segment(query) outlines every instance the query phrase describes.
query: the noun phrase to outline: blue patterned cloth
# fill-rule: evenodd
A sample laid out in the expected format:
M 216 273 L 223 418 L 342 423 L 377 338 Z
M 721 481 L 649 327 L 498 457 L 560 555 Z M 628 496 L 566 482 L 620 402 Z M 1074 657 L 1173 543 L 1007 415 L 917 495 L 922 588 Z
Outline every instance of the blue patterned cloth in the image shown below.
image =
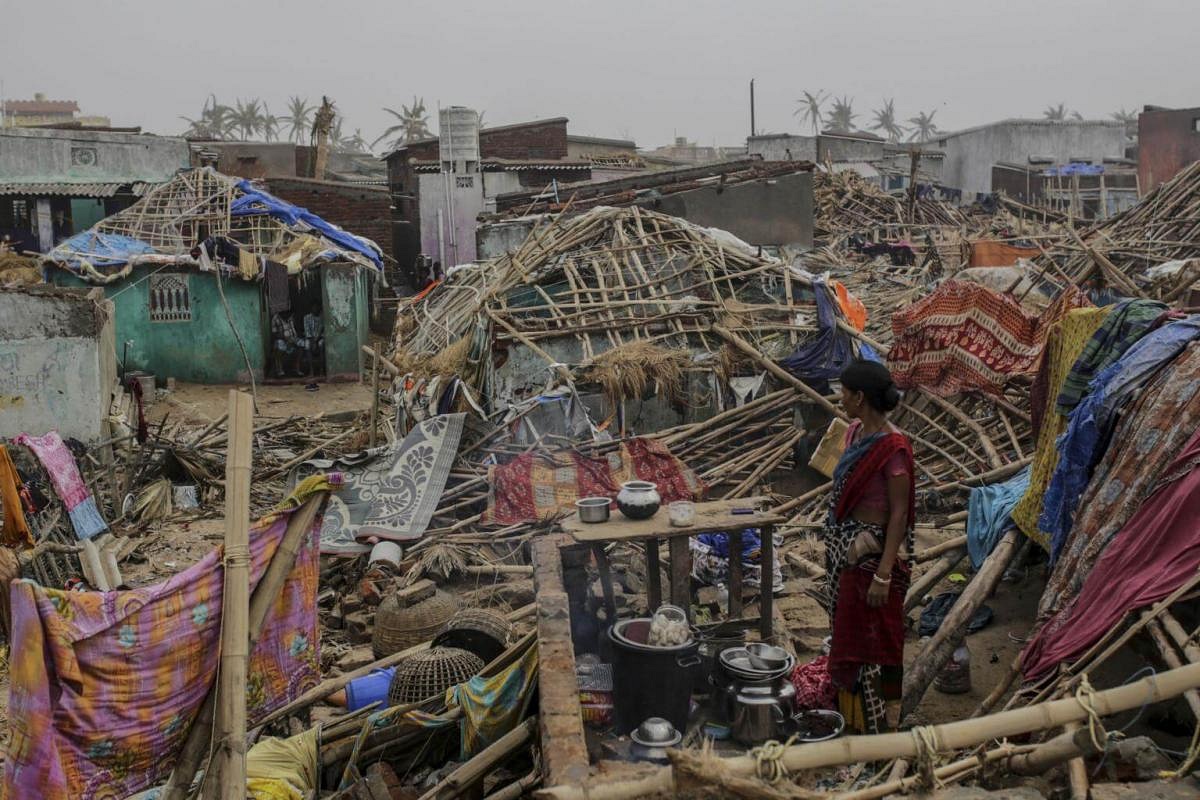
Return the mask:
M 799 344 L 794 352 L 777 362 L 786 370 L 819 392 L 828 393 L 830 379 L 836 378 L 855 358 L 854 340 L 836 325 L 840 311 L 826 282 L 820 279 L 813 279 L 813 290 L 817 313 L 818 331 L 817 335 Z
M 1200 314 L 1167 324 L 1148 334 L 1130 348 L 1121 358 L 1104 369 L 1091 381 L 1088 393 L 1070 414 L 1067 430 L 1057 440 L 1059 459 L 1044 496 L 1043 510 L 1038 521 L 1038 529 L 1047 534 L 1051 544 L 1051 564 L 1055 563 L 1072 528 L 1079 500 L 1088 484 L 1094 467 L 1106 450 L 1119 410 L 1163 365 L 1172 360 L 1193 340 L 1200 336 Z

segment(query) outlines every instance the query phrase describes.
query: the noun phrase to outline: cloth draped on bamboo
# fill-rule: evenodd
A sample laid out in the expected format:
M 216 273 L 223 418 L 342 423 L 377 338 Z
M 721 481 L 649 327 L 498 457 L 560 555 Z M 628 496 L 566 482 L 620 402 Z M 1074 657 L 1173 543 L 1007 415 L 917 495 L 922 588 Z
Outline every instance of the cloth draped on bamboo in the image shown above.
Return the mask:
M 398 541 L 409 541 L 420 538 L 426 530 L 439 503 L 457 453 L 466 415 L 459 413 L 432 417 L 417 424 L 404 439 L 363 453 L 334 460 L 311 460 L 304 465 L 306 470 L 337 471 L 345 477 L 342 486 L 330 497 L 321 533 L 321 550 L 326 553 L 366 552 L 371 546 L 358 541 L 369 536 Z
M 888 355 L 888 366 L 897 385 L 906 389 L 919 387 L 943 397 L 971 390 L 999 395 L 1010 376 L 1033 373 L 1052 326 L 1070 310 L 1088 304 L 1087 297 L 1075 288 L 1065 289 L 1041 315 L 1028 314 L 1012 297 L 966 281 L 948 280 L 927 297 L 893 314 L 894 343 Z
M 1200 425 L 1200 341 L 1193 341 L 1168 368 L 1159 370 L 1122 414 L 1114 430 L 1111 444 L 1095 468 L 1092 478 L 1079 501 L 1079 511 L 1052 571 L 1040 602 L 1039 615 L 1044 618 L 1064 607 L 1076 596 L 1094 565 L 1117 533 L 1145 500 L 1168 465 Z
M 23 484 L 19 474 L 5 446 L 0 445 L 0 504 L 3 510 L 3 527 L 0 531 L 0 545 L 12 548 L 25 548 L 34 545 L 33 535 L 26 520 L 20 494 Z
M 4 765 L 5 797 L 53 800 L 95 800 L 128 796 L 162 779 L 172 768 L 198 710 L 216 680 L 223 595 L 223 550 L 218 547 L 190 568 L 161 583 L 139 589 L 107 592 L 71 592 L 45 588 L 31 581 L 15 581 L 12 587 L 11 689 L 8 716 L 11 739 Z M 302 541 L 294 565 L 268 614 L 247 664 L 247 712 L 250 725 L 313 686 L 319 677 L 317 601 L 319 517 Z M 319 478 L 307 480 L 287 502 L 255 524 L 250 533 L 250 584 L 254 589 L 277 550 L 294 507 L 308 494 L 331 487 Z
M 1032 539 L 1044 549 L 1049 550 L 1049 541 L 1038 529 L 1037 522 L 1042 510 L 1043 496 L 1057 463 L 1056 439 L 1065 430 L 1066 418 L 1056 412 L 1057 394 L 1069 370 L 1088 341 L 1107 315 L 1108 308 L 1083 308 L 1073 310 L 1054 326 L 1049 334 L 1040 372 L 1046 388 L 1042 420 L 1031 467 L 1029 485 L 1024 495 L 1011 512 L 1012 519 L 1026 536 Z
M 1078 503 L 1089 482 L 1095 465 L 1107 448 L 1118 411 L 1153 374 L 1174 359 L 1188 343 L 1200 335 L 1200 316 L 1193 316 L 1161 327 L 1151 332 L 1131 347 L 1120 359 L 1104 368 L 1091 382 L 1089 392 L 1072 411 L 1065 432 L 1057 441 L 1058 464 L 1045 492 L 1043 509 L 1038 524 L 1040 530 L 1049 536 L 1051 544 L 1051 562 L 1056 561 L 1073 525 Z
M 532 639 L 520 658 L 494 676 L 486 677 L 479 675 L 446 690 L 445 703 L 447 709 L 461 708 L 463 714 L 460 726 L 461 749 L 460 758 L 465 760 L 477 754 L 515 728 L 526 715 L 537 684 L 539 667 L 538 649 Z
M 837 377 L 855 358 L 854 342 L 848 334 L 838 328 L 837 321 L 840 312 L 829 285 L 821 278 L 813 278 L 812 282 L 817 314 L 818 333 L 800 344 L 793 353 L 777 362 L 786 370 L 818 391 L 825 393 L 829 391 L 829 380 Z
M 316 726 L 290 738 L 265 737 L 254 744 L 246 754 L 247 795 L 250 800 L 303 800 L 311 790 L 318 788 L 319 780 L 318 752 L 320 727 Z
M 1028 489 L 1030 478 L 1030 466 L 1026 467 L 1006 481 L 970 489 L 966 527 L 968 553 L 973 566 L 977 571 L 1003 535 L 1014 524 L 1010 514 Z
M 1104 322 L 1087 343 L 1073 365 L 1059 392 L 1056 406 L 1060 414 L 1067 415 L 1080 401 L 1087 392 L 1090 382 L 1100 371 L 1120 358 L 1126 351 L 1151 330 L 1162 317 L 1166 307 L 1163 303 L 1146 299 L 1124 300 L 1111 309 Z
M 1022 653 L 1022 670 L 1026 678 L 1035 679 L 1046 674 L 1060 663 L 1079 656 L 1118 624 L 1127 613 L 1150 605 L 1166 597 L 1196 575 L 1200 560 L 1200 537 L 1196 536 L 1195 523 L 1200 511 L 1200 430 L 1194 430 L 1184 447 L 1154 483 L 1154 491 L 1121 528 L 1088 575 L 1077 598 L 1046 623 Z
M 64 504 L 77 536 L 81 539 L 89 539 L 107 529 L 107 525 L 100 514 L 94 498 L 80 475 L 75 459 L 57 432 L 51 431 L 42 436 L 34 437 L 24 433 L 16 437 L 15 441 L 31 450 L 46 469 L 56 493 Z
M 528 452 L 503 465 L 490 467 L 488 505 L 483 518 L 484 523 L 512 524 L 542 520 L 573 511 L 575 501 L 581 497 L 594 496 L 617 497 L 622 483 L 632 480 L 655 482 L 663 504 L 679 500 L 702 501 L 707 488 L 701 479 L 660 441 L 637 437 L 622 443 L 619 448 L 594 459 L 574 450 L 551 453 Z

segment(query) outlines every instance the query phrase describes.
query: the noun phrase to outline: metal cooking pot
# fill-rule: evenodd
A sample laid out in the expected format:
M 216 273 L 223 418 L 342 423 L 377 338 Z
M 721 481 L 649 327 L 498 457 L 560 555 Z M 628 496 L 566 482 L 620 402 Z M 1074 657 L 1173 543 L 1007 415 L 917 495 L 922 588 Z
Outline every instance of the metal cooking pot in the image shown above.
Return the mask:
M 579 499 L 575 503 L 580 521 L 584 523 L 602 523 L 608 521 L 610 517 L 610 509 L 611 499 L 603 497 L 588 497 Z
M 789 722 L 796 689 L 788 682 L 777 688 L 769 686 L 741 686 L 731 697 L 732 706 L 730 721 L 733 739 L 744 745 L 757 745 L 770 740 L 784 738 Z

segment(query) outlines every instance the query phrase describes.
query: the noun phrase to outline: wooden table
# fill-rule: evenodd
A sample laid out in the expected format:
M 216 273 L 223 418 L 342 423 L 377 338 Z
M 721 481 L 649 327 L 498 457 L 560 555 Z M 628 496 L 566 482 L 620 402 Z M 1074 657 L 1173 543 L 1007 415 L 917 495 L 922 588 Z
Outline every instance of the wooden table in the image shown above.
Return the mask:
M 764 642 L 772 639 L 774 550 L 773 535 L 775 526 L 786 520 L 782 517 L 758 510 L 767 500 L 759 497 L 738 499 L 695 503 L 695 523 L 687 527 L 671 527 L 667 508 L 663 507 L 653 518 L 641 521 L 628 520 L 615 510 L 608 522 L 591 524 L 581 522 L 575 513 L 563 520 L 560 526 L 578 542 L 596 545 L 598 563 L 603 574 L 607 567 L 607 560 L 603 553 L 602 543 L 621 541 L 645 541 L 647 568 L 647 601 L 651 612 L 662 603 L 662 594 L 659 561 L 659 542 L 668 539 L 671 601 L 685 610 L 690 617 L 691 595 L 690 589 L 691 561 L 688 539 L 695 535 L 723 532 L 729 534 L 729 615 L 736 618 L 742 613 L 742 532 L 748 528 L 759 528 L 761 542 L 760 621 L 760 637 Z M 745 509 L 751 513 L 734 513 Z

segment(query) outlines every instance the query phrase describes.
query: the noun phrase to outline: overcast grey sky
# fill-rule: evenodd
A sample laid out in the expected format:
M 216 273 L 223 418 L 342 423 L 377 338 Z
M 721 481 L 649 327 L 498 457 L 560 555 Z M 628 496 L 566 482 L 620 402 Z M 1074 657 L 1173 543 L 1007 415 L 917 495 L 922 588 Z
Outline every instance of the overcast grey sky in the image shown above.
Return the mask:
M 139 125 L 152 132 L 178 134 L 185 126 L 179 115 L 196 116 L 210 91 L 224 102 L 260 95 L 280 115 L 290 94 L 333 96 L 350 132 L 357 127 L 372 141 L 389 122 L 380 106 L 396 107 L 424 95 L 436 130 L 436 106 L 458 104 L 486 110 L 486 125 L 560 115 L 569 117 L 571 133 L 633 138 L 643 147 L 657 146 L 680 134 L 704 144 L 741 144 L 749 129 L 747 81 L 757 77 L 758 128 L 768 132 L 799 131 L 801 122 L 793 115 L 801 89 L 819 89 L 852 98 L 863 127 L 882 98 L 893 97 L 902 119 L 933 108 L 941 128 L 954 129 L 1012 116 L 1039 116 L 1047 105 L 1063 102 L 1088 117 L 1104 117 L 1119 107 L 1200 105 L 1200 3 L 1195 0 L 992 0 L 910 0 L 895 2 L 769 0 L 661 2 L 645 0 L 467 2 L 382 0 L 259 2 L 251 0 L 4 1 L 0 73 L 6 98 L 26 98 L 41 90 L 52 98 L 77 99 L 84 113 L 107 115 L 118 125 Z

